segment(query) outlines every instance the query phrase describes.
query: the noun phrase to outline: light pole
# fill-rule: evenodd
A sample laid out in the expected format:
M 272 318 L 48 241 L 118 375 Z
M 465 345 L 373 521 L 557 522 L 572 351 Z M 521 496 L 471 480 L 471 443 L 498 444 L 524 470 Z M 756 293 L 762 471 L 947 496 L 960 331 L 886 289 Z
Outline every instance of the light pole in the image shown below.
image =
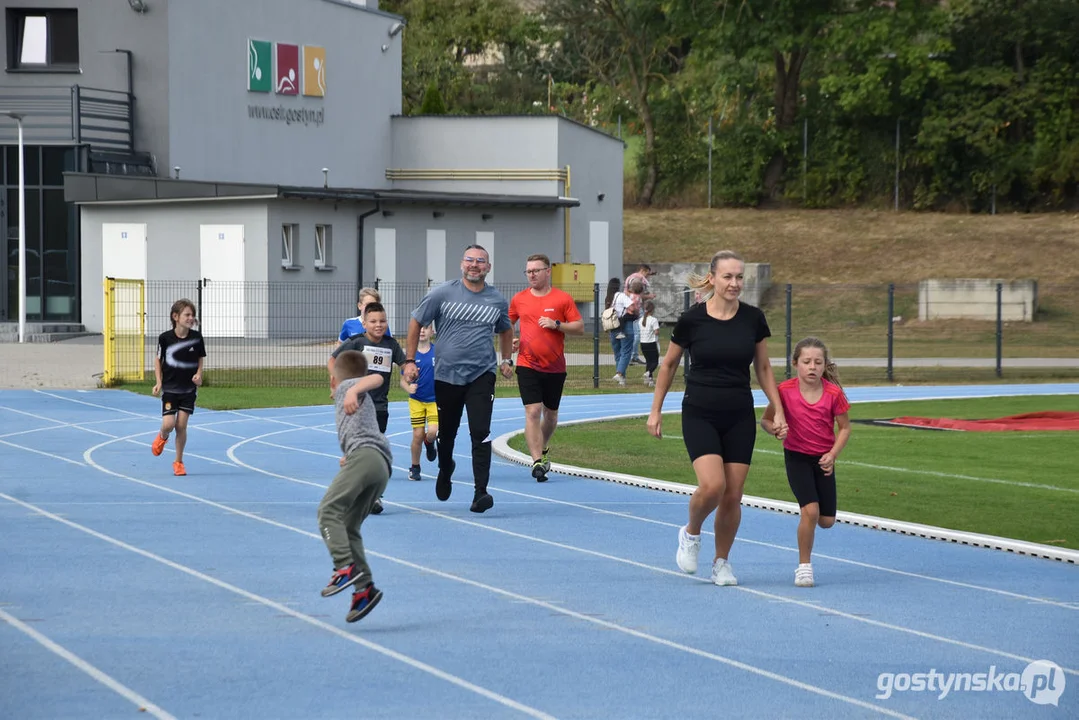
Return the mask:
M 11 118 L 16 122 L 18 130 L 18 185 L 19 246 L 18 295 L 19 306 L 18 317 L 18 343 L 25 343 L 26 313 L 26 253 L 25 220 L 25 168 L 23 126 L 22 122 L 24 115 L 14 111 L 0 111 L 0 114 Z

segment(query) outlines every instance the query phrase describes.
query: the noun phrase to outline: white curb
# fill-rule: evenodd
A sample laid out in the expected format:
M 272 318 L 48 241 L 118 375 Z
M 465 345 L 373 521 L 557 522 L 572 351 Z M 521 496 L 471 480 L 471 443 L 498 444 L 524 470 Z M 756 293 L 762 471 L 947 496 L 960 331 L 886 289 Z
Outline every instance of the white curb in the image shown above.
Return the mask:
M 878 530 L 1031 556 L 1079 565 L 1079 551 L 995 536 L 978 534 L 854 513 L 838 511 L 837 522 Z M 616 472 L 552 463 L 550 470 L 572 476 L 609 481 L 632 486 L 691 496 L 696 486 Z M 497 456 L 522 465 L 529 466 L 533 463 L 530 457 L 509 447 L 509 439 L 523 433 L 522 429 L 503 434 L 492 441 L 492 449 Z M 742 505 L 750 507 L 796 515 L 800 513 L 797 503 L 743 495 Z M 643 416 L 639 412 L 624 415 L 568 421 L 559 424 L 563 426 L 590 422 L 599 422 Z

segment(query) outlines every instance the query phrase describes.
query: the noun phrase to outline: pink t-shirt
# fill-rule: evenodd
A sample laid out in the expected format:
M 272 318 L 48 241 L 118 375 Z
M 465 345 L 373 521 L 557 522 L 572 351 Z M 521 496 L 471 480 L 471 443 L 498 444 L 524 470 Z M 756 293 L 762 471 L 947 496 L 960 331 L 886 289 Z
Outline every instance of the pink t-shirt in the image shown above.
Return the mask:
M 784 448 L 809 455 L 822 455 L 830 451 L 835 441 L 834 425 L 836 417 L 849 411 L 850 405 L 840 387 L 826 380 L 822 380 L 823 390 L 821 398 L 814 404 L 807 402 L 800 392 L 798 378 L 791 378 L 779 384 L 778 390 L 789 430 L 783 444 Z

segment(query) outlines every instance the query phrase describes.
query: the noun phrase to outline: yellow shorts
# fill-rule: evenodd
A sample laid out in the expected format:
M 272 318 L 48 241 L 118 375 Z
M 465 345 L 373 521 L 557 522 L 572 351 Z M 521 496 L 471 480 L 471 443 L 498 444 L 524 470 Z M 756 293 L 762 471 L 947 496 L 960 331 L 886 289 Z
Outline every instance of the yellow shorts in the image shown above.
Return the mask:
M 426 425 L 437 425 L 438 419 L 437 407 L 435 402 L 422 402 L 410 397 L 408 401 L 411 425 L 415 428 L 422 428 Z

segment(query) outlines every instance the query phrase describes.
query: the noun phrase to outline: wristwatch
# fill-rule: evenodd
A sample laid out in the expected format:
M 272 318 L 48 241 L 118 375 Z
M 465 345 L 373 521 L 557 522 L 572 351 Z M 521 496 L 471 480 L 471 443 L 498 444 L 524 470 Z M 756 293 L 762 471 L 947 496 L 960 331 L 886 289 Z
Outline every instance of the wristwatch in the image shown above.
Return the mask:
M 507 365 L 511 367 L 513 367 L 514 364 L 512 359 L 503 359 L 500 364 L 501 365 Z
M 556 329 L 560 329 L 561 323 L 561 321 L 559 320 L 555 320 L 556 325 Z

